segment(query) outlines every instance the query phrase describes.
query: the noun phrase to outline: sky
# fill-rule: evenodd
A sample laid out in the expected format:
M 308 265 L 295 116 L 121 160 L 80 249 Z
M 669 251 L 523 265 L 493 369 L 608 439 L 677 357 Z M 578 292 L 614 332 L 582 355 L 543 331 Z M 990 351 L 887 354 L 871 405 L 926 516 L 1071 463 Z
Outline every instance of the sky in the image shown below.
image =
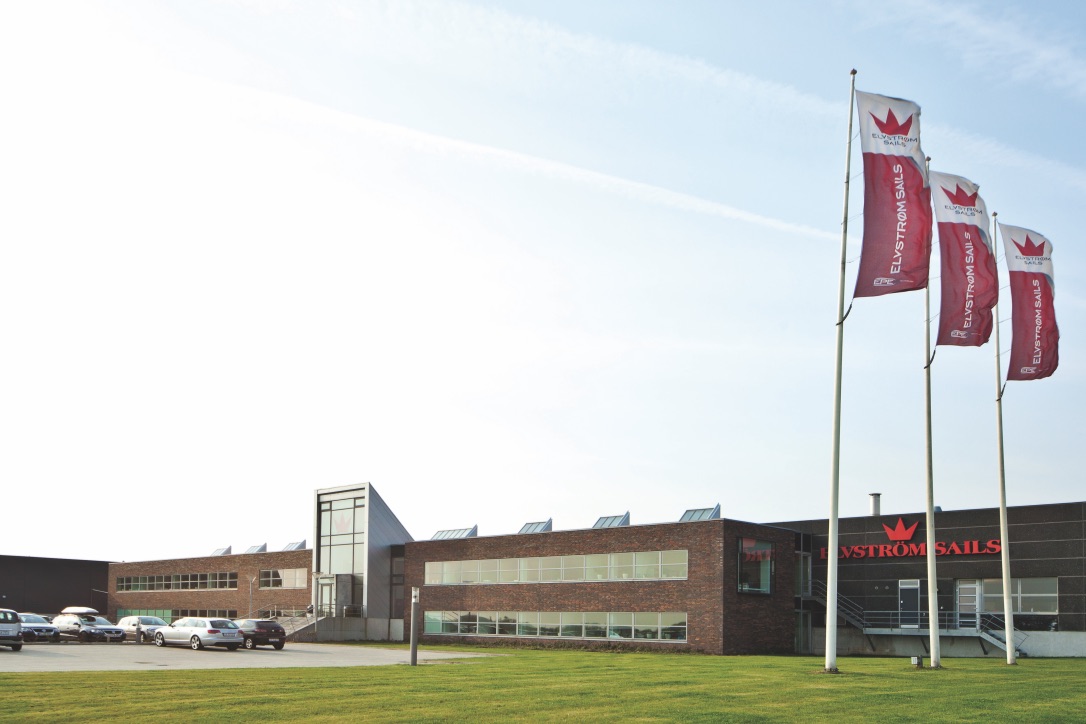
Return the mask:
M 829 512 L 837 296 L 851 69 L 858 89 L 919 102 L 923 144 L 933 169 L 970 178 L 1001 222 L 1036 230 L 1052 241 L 1061 365 L 1048 380 L 1008 383 L 1003 401 L 1007 495 L 1010 506 L 1083 500 L 1084 254 L 1079 226 L 1086 189 L 1086 6 L 1070 2 L 856 2 L 446 1 L 83 1 L 0 3 L 0 476 L 7 501 L 0 554 L 128 561 L 208 555 L 216 548 L 312 542 L 313 492 L 318 488 L 370 482 L 416 539 L 477 524 L 480 536 L 515 533 L 527 522 L 552 519 L 555 530 L 588 528 L 601 516 L 629 513 L 633 524 L 677 521 L 685 510 L 720 505 L 723 517 L 760 522 L 825 518 Z M 840 515 L 866 515 L 869 493 L 881 492 L 884 515 L 925 510 L 924 296 L 915 292 L 856 300 L 844 328 Z M 931 370 L 935 503 L 948 510 L 998 505 L 995 350 L 992 343 L 979 348 L 939 347 Z M 863 231 L 863 169 L 857 143 L 852 147 L 846 285 L 850 303 Z M 1001 252 L 1003 373 L 1012 340 Z

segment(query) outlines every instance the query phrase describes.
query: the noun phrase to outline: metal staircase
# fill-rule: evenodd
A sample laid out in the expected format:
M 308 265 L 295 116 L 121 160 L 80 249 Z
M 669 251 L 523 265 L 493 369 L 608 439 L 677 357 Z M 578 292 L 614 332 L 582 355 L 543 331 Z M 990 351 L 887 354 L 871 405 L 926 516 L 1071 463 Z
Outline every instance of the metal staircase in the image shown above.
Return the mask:
M 867 611 L 855 601 L 839 594 L 837 600 L 839 617 L 866 635 L 930 636 L 929 616 L 925 610 L 904 616 L 898 611 Z M 987 653 L 985 642 L 1006 652 L 1007 646 L 1002 618 L 991 614 L 974 614 L 966 619 L 956 612 L 941 613 L 936 624 L 942 635 L 975 638 L 979 640 L 983 651 Z M 812 579 L 809 592 L 804 594 L 803 598 L 817 601 L 826 607 L 828 594 L 826 583 Z M 1029 635 L 1015 628 L 1013 635 L 1016 654 L 1022 654 L 1020 647 Z M 875 650 L 873 642 L 868 638 L 869 645 Z

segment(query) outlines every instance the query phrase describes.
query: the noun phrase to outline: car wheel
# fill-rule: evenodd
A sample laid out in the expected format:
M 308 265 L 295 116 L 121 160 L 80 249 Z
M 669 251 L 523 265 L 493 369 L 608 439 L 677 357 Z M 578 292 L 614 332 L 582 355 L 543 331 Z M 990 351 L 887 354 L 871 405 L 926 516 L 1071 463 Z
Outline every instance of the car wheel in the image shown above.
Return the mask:
M 281 650 L 285 647 L 283 643 L 275 643 L 277 644 L 273 644 L 274 649 L 277 650 Z
M 194 650 L 199 650 L 203 649 L 203 645 L 201 640 L 200 640 L 199 636 L 194 635 L 190 640 L 190 647 Z
M 59 633 L 54 635 L 50 638 L 50 642 L 55 643 L 59 643 L 61 640 Z
M 79 636 L 79 640 L 83 643 L 90 643 L 91 639 L 90 635 L 86 632 L 80 632 Z
M 256 642 L 251 638 L 246 637 L 244 643 L 245 648 L 250 650 L 256 648 Z
M 235 651 L 239 649 L 240 644 L 227 644 L 226 646 L 227 650 L 231 651 Z
M 12 651 L 17 652 L 21 651 L 23 646 L 21 645 L 23 644 L 14 644 L 10 647 Z
M 149 642 L 153 640 L 153 636 L 152 635 L 145 632 L 144 631 L 141 635 L 144 642 Z
M 154 640 L 155 645 L 159 647 L 164 647 L 166 644 L 163 634 L 156 632 Z

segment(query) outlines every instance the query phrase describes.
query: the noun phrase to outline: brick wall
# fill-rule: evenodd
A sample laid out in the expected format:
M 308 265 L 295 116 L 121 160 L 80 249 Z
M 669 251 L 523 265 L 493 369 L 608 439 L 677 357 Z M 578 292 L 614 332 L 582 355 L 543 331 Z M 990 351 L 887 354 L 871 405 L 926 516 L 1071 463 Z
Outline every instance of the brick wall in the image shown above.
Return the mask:
M 250 594 L 249 579 L 258 578 L 252 586 L 252 604 L 255 611 L 270 606 L 303 609 L 312 602 L 311 579 L 312 550 L 288 551 L 109 564 L 109 616 L 115 621 L 118 609 L 145 609 L 236 610 L 239 616 L 245 616 L 249 610 Z M 122 577 L 206 573 L 236 571 L 238 580 L 237 589 L 144 591 L 117 591 L 117 578 Z M 306 585 L 304 589 L 258 588 L 260 570 L 305 568 Z
M 790 531 L 724 520 L 450 540 L 406 543 L 406 586 L 421 588 L 420 611 L 559 611 L 688 612 L 687 643 L 636 641 L 617 643 L 612 640 L 556 639 L 440 635 L 419 634 L 422 640 L 461 640 L 499 645 L 571 646 L 581 648 L 649 648 L 698 651 L 716 654 L 793 651 L 794 534 Z M 425 562 L 649 551 L 687 549 L 689 577 L 685 580 L 643 580 L 599 582 L 460 585 L 424 585 Z M 773 595 L 737 594 L 738 536 L 746 535 L 777 543 L 778 558 Z M 405 621 L 406 636 L 410 636 L 410 621 Z

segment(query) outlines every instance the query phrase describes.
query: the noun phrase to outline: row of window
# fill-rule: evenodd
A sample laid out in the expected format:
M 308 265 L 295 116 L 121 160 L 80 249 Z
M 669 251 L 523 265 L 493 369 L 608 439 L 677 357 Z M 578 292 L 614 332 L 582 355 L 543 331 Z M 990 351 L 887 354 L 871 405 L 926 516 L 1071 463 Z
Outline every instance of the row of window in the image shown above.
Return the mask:
M 117 612 L 118 620 L 127 616 L 155 616 L 164 620 L 168 623 L 184 617 L 203 617 L 208 618 L 212 617 L 234 619 L 238 618 L 238 610 L 214 609 L 202 610 L 190 609 L 131 609 L 119 608 Z
M 234 572 L 217 572 L 213 573 L 204 573 L 117 577 L 117 592 L 134 591 L 193 590 L 238 589 L 238 574 Z
M 158 575 L 117 577 L 117 592 L 146 591 L 238 589 L 238 572 L 217 572 L 212 573 Z M 260 570 L 258 578 L 259 588 L 280 588 L 303 589 L 308 587 L 308 568 L 296 568 L 294 569 L 278 569 Z
M 655 613 L 609 612 L 498 612 L 428 611 L 424 614 L 424 634 L 441 634 L 525 637 L 550 637 L 592 639 L 627 639 L 685 641 L 687 634 L 687 614 L 683 612 Z
M 308 579 L 308 568 L 296 568 L 294 569 L 283 569 L 261 570 L 259 574 L 259 588 L 265 588 L 307 589 Z
M 688 552 L 684 550 L 622 553 L 575 555 L 460 561 L 427 562 L 425 566 L 425 584 L 430 585 L 454 585 L 477 584 L 557 582 L 611 581 L 644 579 L 686 579 L 688 574 Z

